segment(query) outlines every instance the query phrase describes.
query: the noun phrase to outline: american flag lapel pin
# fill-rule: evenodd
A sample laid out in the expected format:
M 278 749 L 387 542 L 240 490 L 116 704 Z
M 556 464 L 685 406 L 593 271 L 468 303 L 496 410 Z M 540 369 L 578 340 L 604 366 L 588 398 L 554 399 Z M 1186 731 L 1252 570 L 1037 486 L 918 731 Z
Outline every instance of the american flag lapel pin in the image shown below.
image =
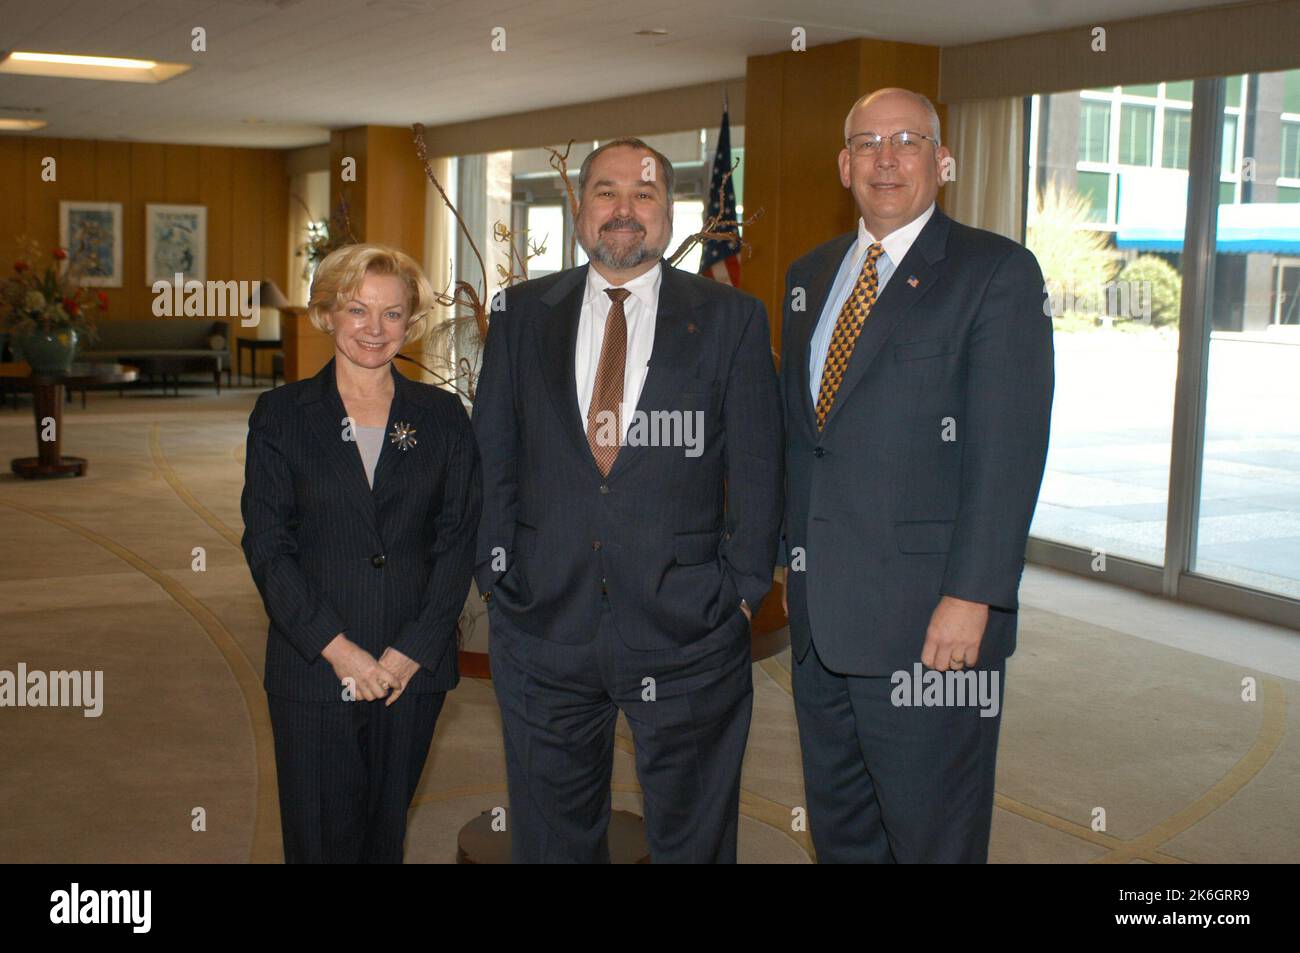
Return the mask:
M 919 280 L 914 276 L 910 276 L 907 280 L 907 282 L 912 288 L 916 288 L 919 284 Z

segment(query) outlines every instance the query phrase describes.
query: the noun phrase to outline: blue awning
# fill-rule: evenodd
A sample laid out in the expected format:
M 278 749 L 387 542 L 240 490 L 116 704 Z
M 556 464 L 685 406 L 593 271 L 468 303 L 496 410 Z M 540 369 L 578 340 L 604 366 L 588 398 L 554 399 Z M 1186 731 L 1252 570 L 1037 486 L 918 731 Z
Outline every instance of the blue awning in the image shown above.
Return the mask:
M 1215 250 L 1221 254 L 1263 253 L 1300 256 L 1300 203 L 1257 203 L 1220 205 Z M 1129 225 L 1121 221 L 1116 233 L 1116 244 L 1118 248 L 1177 253 L 1182 251 L 1185 213 L 1185 208 L 1179 210 L 1178 221 L 1150 222 L 1140 225 Z

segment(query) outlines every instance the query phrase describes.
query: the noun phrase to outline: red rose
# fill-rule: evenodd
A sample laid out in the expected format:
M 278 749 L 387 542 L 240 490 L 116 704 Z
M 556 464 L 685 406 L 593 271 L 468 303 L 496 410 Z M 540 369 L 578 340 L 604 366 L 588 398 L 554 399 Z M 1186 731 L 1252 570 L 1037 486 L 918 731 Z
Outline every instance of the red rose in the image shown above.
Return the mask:
M 16 273 L 21 273 L 27 270 L 29 266 L 27 262 L 19 260 L 21 261 L 15 261 L 13 266 Z
M 65 249 L 56 247 L 52 251 L 52 256 L 55 260 L 60 261 L 67 259 L 67 252 Z
M 69 315 L 76 316 L 79 312 L 79 304 L 75 298 L 64 298 L 62 303 L 64 309 Z
M 107 310 L 109 303 L 109 299 L 107 293 L 103 291 L 98 291 L 97 296 L 98 304 L 101 309 Z

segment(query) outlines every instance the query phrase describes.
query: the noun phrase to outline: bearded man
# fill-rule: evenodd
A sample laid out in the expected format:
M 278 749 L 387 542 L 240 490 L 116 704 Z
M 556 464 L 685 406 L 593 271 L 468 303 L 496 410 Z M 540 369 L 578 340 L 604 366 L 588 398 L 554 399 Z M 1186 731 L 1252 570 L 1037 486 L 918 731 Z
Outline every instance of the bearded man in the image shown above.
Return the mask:
M 637 138 L 605 142 L 581 164 L 576 230 L 591 263 L 508 288 L 493 309 L 472 417 L 483 464 L 484 508 L 478 535 L 476 580 L 489 612 L 492 677 L 502 715 L 510 803 L 508 822 L 514 862 L 609 862 L 608 829 L 615 724 L 621 710 L 633 734 L 651 858 L 654 862 L 735 862 L 740 774 L 752 709 L 749 619 L 771 586 L 782 508 L 782 420 L 765 308 L 755 297 L 674 268 L 661 259 L 672 232 L 673 168 L 666 158 Z

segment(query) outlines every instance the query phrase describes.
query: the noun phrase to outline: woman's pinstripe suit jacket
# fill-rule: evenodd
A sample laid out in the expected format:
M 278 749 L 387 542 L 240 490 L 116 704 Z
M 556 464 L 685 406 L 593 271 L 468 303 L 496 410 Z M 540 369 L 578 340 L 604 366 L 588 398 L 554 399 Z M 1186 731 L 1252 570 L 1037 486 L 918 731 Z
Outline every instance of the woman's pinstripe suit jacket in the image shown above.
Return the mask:
M 321 651 L 340 631 L 378 658 L 389 645 L 421 664 L 407 692 L 430 693 L 449 690 L 457 684 L 457 625 L 470 583 L 481 496 L 480 458 L 466 412 L 456 396 L 433 386 L 413 381 L 392 370 L 395 390 L 386 433 L 403 422 L 413 429 L 414 443 L 404 450 L 386 437 L 370 489 L 355 440 L 345 439 L 346 416 L 331 362 L 315 377 L 262 393 L 250 417 L 242 507 L 245 529 L 241 545 L 270 620 L 264 682 L 267 693 L 305 701 L 341 701 L 344 690 Z

